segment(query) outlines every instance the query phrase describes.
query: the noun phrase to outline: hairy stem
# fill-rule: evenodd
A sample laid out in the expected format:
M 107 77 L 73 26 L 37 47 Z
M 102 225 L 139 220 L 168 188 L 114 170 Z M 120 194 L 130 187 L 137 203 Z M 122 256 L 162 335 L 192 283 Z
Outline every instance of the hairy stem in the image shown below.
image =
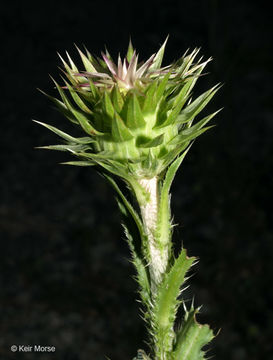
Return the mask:
M 160 248 L 155 239 L 155 233 L 157 224 L 158 216 L 159 199 L 158 178 L 154 177 L 150 179 L 142 179 L 138 182 L 145 190 L 149 195 L 149 200 L 144 204 L 140 206 L 141 213 L 144 225 L 145 230 L 147 234 L 148 239 L 149 261 L 149 267 L 151 279 L 152 290 L 155 290 L 158 284 L 162 281 L 162 277 L 166 270 L 168 262 L 168 248 L 164 249 Z

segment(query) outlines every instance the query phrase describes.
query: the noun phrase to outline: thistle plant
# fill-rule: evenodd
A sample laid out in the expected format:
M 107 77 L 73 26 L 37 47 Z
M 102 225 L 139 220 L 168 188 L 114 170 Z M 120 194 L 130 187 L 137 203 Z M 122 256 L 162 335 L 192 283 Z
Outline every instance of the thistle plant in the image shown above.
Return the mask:
M 57 134 L 62 140 L 62 144 L 46 146 L 41 148 L 70 152 L 75 159 L 64 164 L 80 166 L 92 166 L 114 187 L 119 208 L 122 214 L 123 224 L 133 263 L 135 267 L 143 318 L 146 323 L 149 336 L 149 355 L 142 350 L 138 350 L 136 360 L 201 360 L 205 358 L 203 347 L 213 339 L 213 333 L 208 325 L 200 325 L 195 318 L 200 309 L 188 306 L 182 294 L 189 271 L 196 261 L 195 257 L 188 257 L 186 250 L 182 248 L 178 257 L 174 255 L 172 239 L 173 226 L 170 205 L 170 189 L 175 175 L 195 139 L 211 127 L 207 125 L 218 111 L 199 119 L 199 114 L 213 97 L 219 88 L 219 84 L 196 97 L 192 98 L 192 91 L 194 86 L 210 59 L 203 61 L 198 56 L 198 48 L 184 55 L 171 65 L 161 67 L 166 44 L 166 40 L 157 53 L 152 55 L 146 62 L 139 62 L 138 55 L 130 42 L 126 56 L 123 60 L 118 56 L 117 65 L 108 52 L 102 53 L 102 58 L 95 58 L 86 49 L 85 53 L 78 49 L 83 66 L 80 71 L 67 53 L 67 61 L 60 57 L 63 64 L 63 76 L 61 85 L 53 80 L 59 95 L 59 99 L 46 94 L 69 121 L 85 133 L 82 137 L 72 136 L 53 126 L 41 122 L 37 122 Z M 184 319 L 177 319 L 177 311 L 181 305 L 184 312 Z

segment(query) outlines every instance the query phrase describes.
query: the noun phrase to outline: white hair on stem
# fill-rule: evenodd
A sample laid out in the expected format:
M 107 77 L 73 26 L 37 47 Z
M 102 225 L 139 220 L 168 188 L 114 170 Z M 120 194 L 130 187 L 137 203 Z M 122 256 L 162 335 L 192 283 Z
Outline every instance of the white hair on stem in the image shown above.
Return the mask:
M 162 279 L 162 276 L 165 272 L 167 267 L 168 259 L 168 249 L 163 249 L 159 248 L 159 244 L 156 244 L 155 237 L 155 233 L 157 224 L 158 210 L 159 199 L 158 194 L 158 177 L 154 177 L 149 179 L 145 178 L 139 180 L 140 185 L 142 186 L 149 195 L 149 201 L 145 204 L 140 206 L 141 213 L 145 229 L 148 237 L 149 259 L 150 274 L 152 279 L 153 287 L 160 283 Z

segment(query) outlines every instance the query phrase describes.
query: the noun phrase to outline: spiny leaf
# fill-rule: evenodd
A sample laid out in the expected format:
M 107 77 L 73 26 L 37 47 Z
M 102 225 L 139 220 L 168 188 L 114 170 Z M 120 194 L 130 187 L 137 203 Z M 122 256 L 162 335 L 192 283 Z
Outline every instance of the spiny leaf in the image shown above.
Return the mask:
M 91 92 L 95 100 L 97 100 L 100 96 L 98 89 L 93 82 L 91 78 L 88 78 L 88 80 Z
M 205 360 L 205 354 L 202 348 L 210 342 L 214 337 L 213 332 L 208 325 L 202 325 L 198 324 L 195 318 L 195 314 L 199 311 L 193 308 L 188 312 L 186 312 L 185 318 L 183 323 L 178 332 L 176 342 L 172 356 L 173 360 Z
M 135 237 L 132 232 L 132 224 L 130 220 L 133 220 L 133 222 L 136 226 L 138 230 L 138 234 L 144 243 L 143 246 L 146 242 L 146 235 L 144 230 L 143 225 L 138 215 L 124 195 L 112 177 L 107 175 L 108 174 L 103 174 L 113 187 L 118 195 L 117 201 L 120 209 L 124 217 L 124 226 L 127 239 L 129 247 L 131 251 L 132 257 L 132 261 L 136 269 L 137 273 L 137 280 L 140 286 L 140 294 L 142 299 L 148 308 L 150 301 L 150 285 L 147 270 L 147 268 L 144 264 L 141 254 L 137 251 L 135 241 L 136 241 Z
M 140 291 L 139 291 L 141 298 L 147 309 L 149 309 L 150 303 L 150 284 L 148 274 L 148 269 L 145 265 L 142 259 L 138 255 L 135 249 L 134 243 L 134 239 L 133 237 L 126 226 L 124 226 L 128 244 L 131 251 L 132 257 L 132 261 L 135 267 L 137 272 L 137 276 L 136 279 L 138 283 L 140 286 Z M 150 315 L 147 311 L 146 318 Z
M 154 126 L 155 129 L 163 128 L 164 127 L 174 123 L 176 120 L 181 110 L 185 103 L 188 99 L 188 95 L 190 86 L 191 86 L 192 80 L 190 80 L 186 82 L 186 83 L 179 92 L 174 98 L 173 103 L 173 109 L 168 112 L 164 122 L 163 123 L 159 123 Z
M 114 116 L 115 110 L 112 103 L 110 98 L 107 92 L 104 93 L 103 105 L 105 113 L 111 118 Z
M 175 137 L 173 140 L 171 140 L 169 144 L 174 145 L 180 144 L 187 143 L 192 140 L 199 136 L 203 133 L 209 129 L 213 127 L 214 126 L 207 126 L 207 127 L 194 131 L 188 134 L 183 134 L 183 132 Z
M 100 165 L 103 169 L 108 171 L 110 173 L 118 176 L 128 181 L 129 183 L 129 178 L 127 169 L 121 164 L 119 162 L 115 167 L 115 161 L 113 160 L 109 160 L 108 156 L 103 158 L 99 159 L 98 158 L 94 159 L 98 165 Z
M 143 127 L 146 125 L 137 97 L 135 94 L 131 94 L 131 96 L 127 97 L 127 100 L 122 110 L 122 115 L 123 113 L 126 118 L 126 125 L 131 129 L 135 129 Z
M 63 165 L 81 166 L 91 166 L 98 165 L 94 162 L 90 161 L 70 161 L 61 163 Z
M 159 102 L 165 90 L 168 83 L 169 78 L 170 78 L 171 73 L 171 69 L 164 77 L 160 82 L 156 91 L 156 96 L 157 102 Z
M 85 137 L 76 138 L 60 130 L 55 127 L 39 121 L 35 120 L 32 120 L 35 122 L 47 128 L 61 137 L 66 140 L 70 142 L 82 144 L 86 144 L 94 142 L 95 141 L 91 138 Z
M 104 134 L 100 132 L 95 129 L 90 123 L 87 119 L 87 117 L 78 110 L 74 109 L 75 108 L 70 108 L 71 112 L 73 112 L 73 114 L 77 119 L 79 123 L 85 132 L 90 135 L 102 135 Z
M 218 90 L 219 90 L 220 86 L 219 84 L 212 88 L 202 94 L 183 110 L 182 111 L 179 116 L 179 123 L 186 122 L 188 122 L 192 120 L 209 102 L 215 94 Z
M 86 145 L 79 144 L 75 145 L 70 145 L 66 144 L 68 145 L 52 145 L 37 147 L 40 149 L 44 149 L 62 151 L 67 151 L 75 154 L 80 151 L 90 150 L 90 146 Z
M 139 137 L 136 142 L 137 147 L 142 148 L 149 148 L 156 147 L 162 144 L 164 139 L 164 134 L 161 134 L 155 137 L 156 138 L 148 139 Z
M 91 64 L 95 67 L 95 68 L 97 72 L 97 68 L 99 68 L 99 64 L 97 60 L 95 58 L 88 50 L 85 46 L 84 46 L 87 57 Z
M 103 133 L 98 132 L 90 123 L 87 119 L 87 118 L 88 117 L 78 110 L 74 108 L 70 101 L 68 99 L 63 90 L 53 78 L 53 80 L 68 110 L 72 111 L 71 112 L 75 117 L 78 121 L 81 126 L 86 133 L 90 135 L 100 135 Z
M 102 151 L 97 153 L 81 152 L 77 154 L 80 156 L 89 159 L 99 161 L 108 161 L 109 157 L 111 156 L 111 152 L 107 151 Z
M 182 108 L 187 100 L 188 99 L 189 91 L 190 93 L 190 88 L 194 80 L 194 78 L 189 78 L 178 94 L 174 99 L 173 106 L 174 108 L 180 105 L 180 108 Z
M 147 88 L 145 95 L 145 98 L 144 103 L 142 109 L 143 114 L 147 114 L 152 113 L 155 111 L 156 106 L 155 95 L 157 87 L 157 83 L 156 82 L 152 82 Z
M 133 136 L 130 131 L 126 126 L 121 118 L 118 114 L 119 113 L 115 113 L 112 123 L 112 136 L 114 141 L 120 142 L 129 140 L 133 138 Z
M 186 142 L 179 143 L 174 149 L 173 149 L 169 151 L 163 156 L 162 155 L 161 162 L 162 160 L 161 167 L 159 167 L 163 170 L 173 162 L 171 161 L 174 161 L 176 157 L 184 151 L 186 150 L 190 143 L 190 141 Z
M 194 125 L 188 128 L 184 129 L 179 133 L 182 135 L 189 135 L 200 129 L 202 129 L 214 116 L 222 110 L 223 109 L 219 109 L 219 110 L 207 116 L 199 121 Z
M 154 301 L 153 318 L 153 326 L 156 339 L 157 353 L 160 359 L 160 355 L 164 352 L 170 353 L 172 349 L 175 335 L 173 327 L 177 310 L 179 303 L 178 298 L 180 294 L 182 286 L 185 280 L 185 275 L 192 265 L 195 259 L 196 258 L 188 258 L 185 249 L 183 249 L 171 268 L 164 278 L 161 284 L 159 285 L 157 295 Z
M 113 87 L 112 94 L 112 102 L 114 106 L 114 107 L 118 113 L 120 112 L 124 104 L 124 102 L 119 89 L 117 85 Z
M 110 183 L 124 204 L 128 212 L 129 212 L 137 226 L 139 233 L 144 243 L 147 241 L 147 237 L 145 232 L 144 229 L 143 225 L 139 216 L 125 196 L 120 189 L 117 184 L 112 177 L 106 174 L 103 174 Z
M 150 174 L 155 172 L 157 167 L 157 160 L 154 155 L 153 155 L 151 150 L 149 149 L 148 155 L 145 158 L 142 162 L 142 165 L 143 169 L 147 169 L 148 170 Z
M 78 92 L 66 82 L 65 82 L 68 89 L 73 99 L 80 109 L 85 112 L 89 114 L 92 114 L 92 112 L 87 106 L 85 103 L 78 94 Z
M 204 62 L 200 64 L 198 64 L 192 67 L 187 73 L 190 77 L 191 78 L 192 76 L 193 82 L 192 80 L 191 85 L 189 88 L 188 93 L 190 93 L 196 82 L 201 75 L 201 74 L 205 67 L 212 59 L 210 58 Z
M 186 151 L 173 162 L 169 167 L 163 181 L 163 185 L 160 194 L 159 207 L 157 221 L 157 225 L 155 233 L 156 242 L 160 248 L 168 246 L 171 246 L 170 238 L 171 236 L 171 223 L 170 200 L 170 194 L 169 196 L 171 186 L 175 175 L 178 169 L 190 148 L 190 146 Z
M 192 52 L 192 53 L 186 56 L 187 51 L 182 58 L 182 63 L 178 69 L 178 72 L 181 74 L 186 73 L 189 69 L 198 53 L 199 53 L 200 49 L 201 48 L 195 48 Z
M 73 82 L 73 86 L 75 82 L 76 83 L 75 79 L 74 78 L 74 73 L 79 71 L 77 69 L 74 64 L 73 70 L 62 57 L 59 53 L 57 53 L 61 60 L 67 73 L 66 74 L 66 75 L 69 79 L 70 80 Z M 70 57 L 68 58 L 72 61 L 70 58 Z
M 96 142 L 97 141 L 90 137 L 80 137 L 76 138 L 73 138 L 77 140 L 75 141 L 80 144 L 88 144 Z
M 169 35 L 168 35 L 165 40 L 163 44 L 160 48 L 158 52 L 157 52 L 153 62 L 151 66 L 150 67 L 151 70 L 154 70 L 160 68 L 161 66 L 164 54 L 167 41 L 168 41 Z
M 131 39 L 130 39 L 128 48 L 126 57 L 128 62 L 130 62 L 132 58 L 134 51 L 134 50 Z
M 75 72 L 77 73 L 79 72 L 76 66 L 72 60 L 68 52 L 66 50 L 66 54 L 70 64 L 70 68 Z
M 58 99 L 54 97 L 49 95 L 40 89 L 38 89 L 38 90 L 54 103 L 57 107 L 58 110 L 69 120 L 73 123 L 79 124 L 78 123 L 78 121 L 76 121 L 72 113 L 67 108 L 63 102 Z
M 92 73 L 97 72 L 95 68 L 92 63 L 80 49 L 75 45 L 76 48 L 79 53 L 84 66 L 87 72 L 91 72 Z

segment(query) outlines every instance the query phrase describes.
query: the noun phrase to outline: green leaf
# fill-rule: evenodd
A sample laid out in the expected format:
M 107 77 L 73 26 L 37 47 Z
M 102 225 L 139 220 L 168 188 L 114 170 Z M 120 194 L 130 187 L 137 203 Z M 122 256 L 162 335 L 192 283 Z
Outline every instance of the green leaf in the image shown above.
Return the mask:
M 172 356 L 173 360 L 205 360 L 205 354 L 202 348 L 210 342 L 214 337 L 213 331 L 209 327 L 208 325 L 201 325 L 196 322 L 195 316 L 198 310 L 192 308 L 185 316 L 184 321 L 177 334 L 176 342 Z
M 148 139 L 145 137 L 139 136 L 136 141 L 136 146 L 140 148 L 149 148 L 156 147 L 162 144 L 164 139 L 164 134 L 161 134 L 156 137 L 152 139 Z
M 109 160 L 106 156 L 104 157 L 98 158 L 93 157 L 94 161 L 99 165 L 105 170 L 112 174 L 116 175 L 123 179 L 128 181 L 128 173 L 126 168 L 121 164 L 120 163 L 116 164 L 115 165 L 115 161 L 111 160 Z M 93 158 L 91 157 L 90 157 L 91 160 Z M 87 158 L 90 158 L 88 157 L 87 155 Z M 82 154 L 85 155 L 87 154 Z
M 55 127 L 44 123 L 36 120 L 32 120 L 35 122 L 47 128 L 61 137 L 66 140 L 70 142 L 82 144 L 86 144 L 94 142 L 95 141 L 91 138 L 84 137 L 76 138 L 60 130 Z
M 154 157 L 151 151 L 152 150 L 149 150 L 148 155 L 147 154 L 141 164 L 142 168 L 148 170 L 147 172 L 149 175 L 150 176 L 154 176 L 155 172 L 156 174 L 157 165 L 157 161 L 156 157 Z
M 113 89 L 111 94 L 112 96 L 112 102 L 116 111 L 119 113 L 120 113 L 124 104 L 124 102 L 121 94 L 119 90 L 119 88 L 116 84 Z
M 157 88 L 157 81 L 153 82 L 148 86 L 145 94 L 145 98 L 144 103 L 142 109 L 142 113 L 145 114 L 149 114 L 154 112 L 157 104 L 155 96 Z
M 189 79 L 188 79 L 182 88 L 179 92 L 177 96 L 174 98 L 173 107 L 175 108 L 178 106 L 180 106 L 181 109 L 183 107 L 188 98 L 189 92 L 189 90 L 193 81 L 193 78 Z
M 149 309 L 150 305 L 150 299 L 151 295 L 149 278 L 148 273 L 148 268 L 145 264 L 143 260 L 141 258 L 137 253 L 134 244 L 134 239 L 132 235 L 130 233 L 126 225 L 124 225 L 126 235 L 128 244 L 132 255 L 132 262 L 136 268 L 137 274 L 136 280 L 140 286 L 140 290 L 139 292 L 142 300 L 147 309 Z M 145 318 L 149 317 L 149 312 L 145 314 Z M 120 206 L 121 211 L 122 211 L 122 207 Z M 121 205 L 120 202 L 119 205 Z
M 153 128 L 155 129 L 159 129 L 170 125 L 175 123 L 176 120 L 180 111 L 181 111 L 182 105 L 183 107 L 182 103 L 178 105 L 173 109 L 169 112 L 167 114 L 166 120 L 162 124 L 158 126 L 157 125 Z
M 112 177 L 104 173 L 104 177 L 109 181 L 111 185 L 117 193 L 120 198 L 125 206 L 128 212 L 132 217 L 137 226 L 139 233 L 144 243 L 147 241 L 147 237 L 145 232 L 144 229 L 143 225 L 139 216 L 125 196 L 120 189 L 117 184 Z
M 88 50 L 85 46 L 84 46 L 87 57 L 90 62 L 96 69 L 97 72 L 97 68 L 100 66 L 98 62 L 95 58 Z
M 187 73 L 187 72 L 190 68 L 195 58 L 199 52 L 200 50 L 200 48 L 195 48 L 192 52 L 192 53 L 186 56 L 186 54 L 188 51 L 188 49 L 182 58 L 182 63 L 178 69 L 178 71 L 181 75 Z
M 161 66 L 164 54 L 167 41 L 169 36 L 167 36 L 163 44 L 160 48 L 155 57 L 151 66 L 150 65 L 150 70 L 155 70 L 160 68 Z
M 81 126 L 86 133 L 90 135 L 100 135 L 103 133 L 98 132 L 90 123 L 87 118 L 87 114 L 85 114 L 78 110 L 73 107 L 71 103 L 68 99 L 63 90 L 53 78 L 53 80 L 61 96 L 63 101 L 67 108 L 74 116 L 78 121 Z
M 67 58 L 68 58 L 71 70 L 73 70 L 73 71 L 78 73 L 79 71 L 78 69 L 72 60 L 68 52 L 66 51 Z
M 107 92 L 106 90 L 104 93 L 103 105 L 105 113 L 112 119 L 114 116 L 115 110 L 112 103 L 108 93 Z
M 117 201 L 122 214 L 124 219 L 124 225 L 126 236 L 128 243 L 132 256 L 132 261 L 136 269 L 137 273 L 137 281 L 140 286 L 140 295 L 145 305 L 149 308 L 150 300 L 150 286 L 149 279 L 147 271 L 148 268 L 145 266 L 142 254 L 137 248 L 137 244 L 138 240 L 135 237 L 139 236 L 145 244 L 147 240 L 143 225 L 138 215 L 132 206 L 126 198 L 112 177 L 104 173 L 103 175 L 111 184 L 118 195 Z M 137 227 L 137 233 L 135 232 L 134 225 Z
M 148 192 L 141 186 L 137 180 L 131 176 L 127 178 L 127 179 L 130 184 L 131 187 L 134 192 L 139 205 L 140 206 L 146 205 L 149 200 L 150 202 L 150 196 Z
M 215 115 L 219 113 L 222 109 L 219 109 L 219 110 L 207 116 L 199 121 L 194 125 L 188 128 L 184 129 L 179 133 L 182 135 L 189 135 L 200 129 L 202 129 Z
M 84 144 L 94 143 L 95 142 L 94 138 L 88 137 L 78 137 L 80 138 L 75 138 L 77 143 Z
M 100 135 L 104 134 L 100 132 L 95 129 L 90 123 L 85 115 L 81 112 L 75 109 L 71 108 L 70 109 L 71 111 L 78 121 L 84 131 L 89 135 Z
M 135 94 L 130 94 L 127 98 L 127 100 L 122 110 L 122 116 L 124 113 L 124 117 L 126 120 L 126 125 L 131 129 L 135 129 L 143 127 L 146 125 L 137 97 Z
M 88 78 L 88 80 L 91 92 L 94 98 L 94 99 L 98 100 L 98 99 L 100 96 L 98 89 L 93 82 L 91 78 Z
M 87 72 L 95 73 L 97 72 L 95 68 L 92 64 L 91 62 L 81 50 L 75 45 L 76 48 L 79 53 L 84 66 Z
M 60 164 L 65 165 L 80 166 L 91 166 L 98 165 L 94 162 L 90 161 L 70 161 L 68 162 L 64 162 Z
M 159 129 L 174 123 L 176 120 L 181 110 L 185 103 L 188 99 L 188 91 L 191 85 L 191 81 L 187 81 L 186 83 L 175 97 L 173 101 L 173 108 L 167 113 L 167 117 L 163 123 L 156 124 L 153 129 Z
M 90 146 L 86 145 L 79 144 L 75 145 L 71 145 L 67 144 L 68 145 L 52 145 L 37 147 L 39 149 L 44 149 L 62 151 L 67 151 L 76 154 L 80 151 L 90 150 Z
M 178 169 L 185 157 L 190 147 L 186 151 L 175 160 L 169 167 L 165 176 L 162 187 L 160 193 L 159 207 L 155 235 L 156 242 L 160 248 L 165 248 L 163 247 L 169 246 L 169 254 L 171 250 L 171 230 L 172 226 L 171 221 L 170 198 L 170 190 L 173 180 Z
M 77 68 L 71 59 L 68 53 L 66 53 L 69 61 L 70 63 L 70 67 L 67 63 L 58 52 L 58 55 L 60 58 L 63 64 L 65 69 L 67 72 L 67 77 L 73 81 L 75 81 L 74 79 L 74 75 L 75 71 L 77 73 L 79 72 Z
M 210 126 L 203 128 L 189 133 L 187 134 L 183 134 L 183 132 L 175 137 L 175 138 L 168 143 L 171 145 L 176 145 L 180 144 L 187 143 L 192 140 L 199 136 L 203 133 L 209 129 L 213 127 L 214 126 Z
M 78 122 L 73 115 L 67 108 L 63 102 L 56 98 L 52 96 L 51 96 L 40 89 L 38 89 L 38 90 L 54 103 L 57 107 L 58 110 L 69 120 L 73 123 L 79 124 L 78 123 Z
M 199 78 L 203 70 L 208 63 L 209 61 L 210 63 L 211 59 L 210 57 L 209 59 L 202 63 L 198 63 L 194 66 L 188 71 L 187 70 L 187 74 L 189 74 L 189 77 L 192 78 L 193 82 L 192 80 L 191 85 L 188 91 L 188 93 L 190 93 L 196 82 Z
M 131 39 L 130 39 L 128 48 L 126 57 L 128 62 L 130 62 L 132 58 L 134 51 L 134 50 Z
M 108 161 L 108 160 L 111 156 L 112 153 L 109 151 L 101 151 L 97 153 L 82 152 L 78 152 L 80 153 L 76 154 L 82 157 L 96 161 Z
M 153 318 L 153 327 L 156 340 L 156 345 L 157 347 L 156 354 L 158 358 L 166 358 L 161 355 L 172 352 L 173 342 L 175 337 L 174 326 L 175 319 L 178 307 L 180 303 L 178 299 L 181 291 L 181 287 L 185 280 L 185 275 L 192 265 L 195 259 L 194 257 L 188 258 L 185 249 L 183 249 L 171 268 L 164 278 L 161 284 L 159 285 L 157 295 L 154 301 Z
M 171 73 L 171 69 L 164 77 L 160 82 L 156 91 L 156 96 L 157 102 L 159 102 L 165 90 L 168 83 L 169 78 L 170 78 Z
M 191 121 L 208 103 L 219 89 L 220 85 L 219 84 L 205 92 L 196 99 L 181 112 L 179 116 L 179 123 L 183 123 Z
M 74 101 L 82 111 L 88 113 L 88 114 L 92 114 L 92 112 L 87 106 L 85 103 L 78 94 L 77 91 L 66 82 L 65 82 L 68 89 Z
M 126 126 L 121 118 L 116 111 L 112 122 L 112 134 L 113 140 L 117 142 L 121 142 L 129 140 L 133 138 L 133 136 L 130 131 Z
M 187 142 L 179 143 L 174 149 L 167 152 L 166 154 L 162 156 L 161 161 L 161 167 L 160 165 L 161 171 L 162 171 L 166 169 L 166 167 L 170 165 L 175 159 L 180 154 L 184 151 L 186 151 L 188 146 L 190 145 L 190 141 Z

